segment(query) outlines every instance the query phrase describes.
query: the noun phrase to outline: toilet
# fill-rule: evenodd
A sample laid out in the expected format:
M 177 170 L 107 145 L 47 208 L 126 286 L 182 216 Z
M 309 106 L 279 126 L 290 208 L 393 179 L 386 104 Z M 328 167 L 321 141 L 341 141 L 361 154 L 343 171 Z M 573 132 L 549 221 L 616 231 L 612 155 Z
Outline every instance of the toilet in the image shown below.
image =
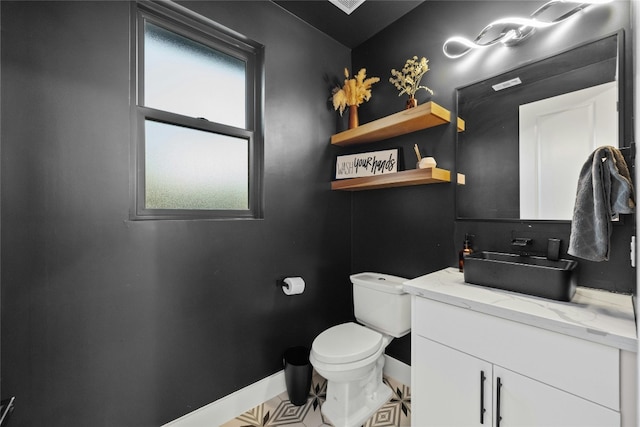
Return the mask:
M 364 272 L 350 276 L 353 287 L 354 313 L 356 320 L 360 323 L 350 322 L 336 325 L 319 334 L 313 342 L 309 357 L 312 365 L 318 373 L 327 380 L 326 400 L 321 407 L 322 414 L 336 427 L 360 427 L 392 396 L 392 391 L 382 380 L 382 372 L 384 364 L 384 351 L 393 338 L 398 338 L 410 333 L 411 313 L 410 295 L 403 291 L 402 284 L 408 279 L 379 273 Z

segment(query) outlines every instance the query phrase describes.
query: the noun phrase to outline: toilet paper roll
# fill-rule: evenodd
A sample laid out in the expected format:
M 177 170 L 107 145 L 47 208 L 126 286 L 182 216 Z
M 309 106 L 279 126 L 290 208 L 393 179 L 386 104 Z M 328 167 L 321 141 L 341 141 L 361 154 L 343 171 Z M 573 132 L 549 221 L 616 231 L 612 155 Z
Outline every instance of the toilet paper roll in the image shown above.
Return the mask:
M 303 293 L 305 288 L 305 284 L 304 280 L 300 277 L 289 277 L 284 279 L 284 284 L 282 288 L 284 293 L 287 295 L 294 295 Z

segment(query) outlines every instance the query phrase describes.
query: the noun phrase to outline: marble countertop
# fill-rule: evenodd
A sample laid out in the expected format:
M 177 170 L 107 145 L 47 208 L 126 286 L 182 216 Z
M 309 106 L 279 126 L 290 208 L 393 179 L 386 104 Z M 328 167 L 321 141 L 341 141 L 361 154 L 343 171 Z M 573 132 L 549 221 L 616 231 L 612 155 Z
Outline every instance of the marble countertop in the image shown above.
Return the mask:
M 637 335 L 634 310 L 631 296 L 583 287 L 578 287 L 576 293 L 571 302 L 563 302 L 465 283 L 463 274 L 456 268 L 448 268 L 404 282 L 403 287 L 408 293 L 483 313 L 591 341 L 630 351 L 637 352 Z

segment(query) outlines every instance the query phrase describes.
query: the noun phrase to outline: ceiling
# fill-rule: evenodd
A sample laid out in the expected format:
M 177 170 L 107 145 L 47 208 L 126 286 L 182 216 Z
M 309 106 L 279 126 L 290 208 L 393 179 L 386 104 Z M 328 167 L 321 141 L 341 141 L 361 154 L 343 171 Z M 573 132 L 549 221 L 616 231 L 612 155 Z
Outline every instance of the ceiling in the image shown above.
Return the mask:
M 348 47 L 353 49 L 421 4 L 423 0 L 367 0 L 349 15 L 327 0 L 272 0 L 277 4 L 299 18 Z

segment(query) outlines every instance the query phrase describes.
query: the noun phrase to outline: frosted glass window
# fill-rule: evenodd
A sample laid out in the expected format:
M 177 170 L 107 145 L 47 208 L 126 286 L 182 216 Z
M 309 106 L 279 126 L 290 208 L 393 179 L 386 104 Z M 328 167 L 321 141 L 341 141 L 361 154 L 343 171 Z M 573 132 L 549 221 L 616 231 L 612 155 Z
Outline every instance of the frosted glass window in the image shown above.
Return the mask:
M 171 2 L 135 2 L 137 17 L 131 36 L 137 41 L 131 44 L 136 64 L 132 69 L 132 120 L 135 124 L 131 159 L 135 190 L 132 194 L 131 218 L 138 220 L 191 219 L 259 219 L 263 217 L 262 203 L 263 153 L 263 112 L 264 46 Z
M 247 75 L 245 61 L 234 57 L 220 51 L 149 22 L 144 22 L 144 106 L 197 118 L 205 118 L 210 121 L 246 129 L 246 97 Z
M 248 168 L 249 160 L 249 142 L 245 139 L 171 125 L 148 120 L 145 124 L 145 209 L 212 210 L 245 210 L 249 208 Z

